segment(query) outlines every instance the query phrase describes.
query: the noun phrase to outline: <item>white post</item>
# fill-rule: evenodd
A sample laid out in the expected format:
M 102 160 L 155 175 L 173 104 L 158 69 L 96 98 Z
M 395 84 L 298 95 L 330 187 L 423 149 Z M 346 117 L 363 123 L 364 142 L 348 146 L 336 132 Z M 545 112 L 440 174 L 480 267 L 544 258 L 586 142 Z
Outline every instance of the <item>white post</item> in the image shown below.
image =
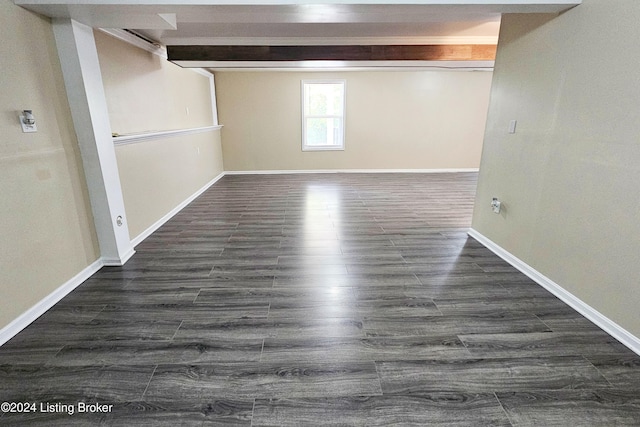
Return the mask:
M 107 106 L 95 42 L 92 28 L 70 19 L 53 19 L 53 29 L 62 68 L 65 85 L 82 159 L 102 259 L 105 265 L 122 265 L 135 253 L 130 239 L 125 213 L 124 204 L 118 171 Z

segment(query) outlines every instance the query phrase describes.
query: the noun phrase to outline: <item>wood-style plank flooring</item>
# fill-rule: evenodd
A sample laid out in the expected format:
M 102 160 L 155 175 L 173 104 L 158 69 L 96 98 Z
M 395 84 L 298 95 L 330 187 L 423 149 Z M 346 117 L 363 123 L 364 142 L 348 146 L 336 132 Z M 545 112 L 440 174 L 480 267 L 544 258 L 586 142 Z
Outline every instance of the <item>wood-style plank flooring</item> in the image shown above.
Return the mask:
M 113 404 L 113 411 L 103 414 L 32 413 L 0 415 L 0 425 L 123 425 L 367 426 L 384 425 L 501 426 L 640 426 L 640 358 L 468 236 L 477 174 L 455 174 L 354 174 L 226 176 L 136 248 L 138 253 L 122 268 L 104 268 L 0 349 L 0 402 L 91 403 Z

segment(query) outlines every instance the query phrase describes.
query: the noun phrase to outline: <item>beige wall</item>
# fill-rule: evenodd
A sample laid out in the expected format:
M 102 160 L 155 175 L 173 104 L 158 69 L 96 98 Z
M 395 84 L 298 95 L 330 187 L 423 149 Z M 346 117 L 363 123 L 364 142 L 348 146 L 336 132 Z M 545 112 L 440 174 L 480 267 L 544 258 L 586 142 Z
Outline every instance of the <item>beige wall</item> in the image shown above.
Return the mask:
M 227 71 L 216 73 L 216 86 L 220 123 L 224 125 L 222 133 L 225 170 L 381 169 L 416 169 L 477 168 L 479 163 L 491 81 L 491 72 L 431 71 L 409 71 L 341 72 L 327 73 L 305 72 L 238 72 Z M 318 152 L 301 152 L 301 79 L 333 78 L 346 80 L 346 134 L 344 151 Z
M 122 41 L 100 31 L 95 31 L 95 35 L 103 81 L 105 88 L 112 132 L 122 135 L 209 126 L 213 125 L 211 94 L 208 78 L 191 70 L 181 68 L 156 55 Z
M 183 69 L 158 56 L 124 42 L 97 30 L 95 36 L 108 106 L 112 131 L 122 135 L 149 132 L 205 127 L 213 124 L 211 93 L 209 78 L 192 70 Z M 220 130 L 211 130 L 203 133 L 158 138 L 116 146 L 116 155 L 131 240 L 137 237 L 223 171 Z
M 503 18 L 486 132 L 473 226 L 477 230 L 636 336 L 640 338 L 640 219 L 640 76 L 637 59 L 640 55 L 640 2 L 633 0 L 608 1 L 584 0 L 583 4 L 553 19 L 544 16 L 508 15 Z M 492 196 L 501 197 L 506 208 L 502 215 L 492 214 L 489 207 Z M 510 119 L 518 119 L 517 134 L 509 135 L 507 130 Z
M 11 0 L 0 0 L 0 57 L 2 61 L 0 77 L 0 139 L 0 272 L 0 328 L 5 326 L 96 260 L 99 254 L 83 172 L 50 21 L 12 4 Z M 18 120 L 18 111 L 31 108 L 37 121 L 38 133 L 22 133 Z
M 165 138 L 117 146 L 116 153 L 131 238 L 135 238 L 223 171 L 222 156 L 219 129 L 209 132 Z

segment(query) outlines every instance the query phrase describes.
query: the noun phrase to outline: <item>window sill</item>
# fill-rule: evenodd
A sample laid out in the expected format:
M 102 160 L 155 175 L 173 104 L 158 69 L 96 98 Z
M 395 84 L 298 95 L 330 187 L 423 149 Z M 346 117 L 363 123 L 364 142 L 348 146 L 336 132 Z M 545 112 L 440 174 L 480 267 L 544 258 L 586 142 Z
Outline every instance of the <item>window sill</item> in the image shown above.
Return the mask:
M 301 147 L 303 152 L 324 151 L 345 151 L 345 147 L 325 146 L 314 146 L 310 147 L 309 146 L 305 147 Z

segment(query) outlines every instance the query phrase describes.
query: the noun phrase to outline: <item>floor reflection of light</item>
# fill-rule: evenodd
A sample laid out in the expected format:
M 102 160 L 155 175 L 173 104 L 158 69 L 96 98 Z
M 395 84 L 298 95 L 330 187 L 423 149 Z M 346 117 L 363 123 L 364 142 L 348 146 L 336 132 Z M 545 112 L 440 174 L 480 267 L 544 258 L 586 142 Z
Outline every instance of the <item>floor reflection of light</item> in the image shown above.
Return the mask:
M 330 286 L 318 290 L 317 300 L 319 304 L 318 309 L 321 317 L 328 319 L 335 318 L 349 317 L 354 307 L 354 303 L 350 296 L 350 289 L 348 288 L 335 286 Z M 332 322 L 331 325 L 337 326 L 336 331 L 338 331 L 339 326 Z
M 468 238 L 464 245 L 459 246 L 455 254 L 455 258 L 446 263 L 442 263 L 442 261 L 436 261 L 440 264 L 437 271 L 433 271 L 428 284 L 436 285 L 442 290 L 452 284 L 449 280 L 449 276 L 451 276 L 460 265 L 464 263 L 462 251 L 463 252 L 467 246 Z
M 336 206 L 340 206 L 340 193 L 338 188 L 332 186 L 318 185 L 313 184 L 306 187 L 305 200 L 305 208 L 303 222 L 303 236 L 305 240 L 305 247 L 309 248 L 313 247 L 313 240 L 326 240 L 328 248 L 340 248 L 340 243 L 337 238 L 337 231 L 331 213 L 336 211 Z
M 341 243 L 338 237 L 342 210 L 342 197 L 339 187 L 331 185 L 312 184 L 306 187 L 303 223 L 303 232 L 304 246 L 308 255 L 302 257 L 305 270 L 317 277 L 318 287 L 314 293 L 316 314 L 320 319 L 346 318 L 353 317 L 354 303 L 350 296 L 350 288 L 335 285 L 337 277 L 340 284 L 344 284 L 347 272 L 341 249 Z M 340 336 L 344 333 L 340 322 L 328 322 L 327 327 L 332 330 L 327 332 L 329 336 Z M 310 255 L 319 247 L 323 249 L 325 255 Z
M 344 296 L 344 288 L 339 287 L 335 286 L 333 286 L 329 288 L 329 292 L 332 296 L 337 297 L 343 298 Z
M 349 301 L 350 289 L 345 287 L 335 286 L 329 286 L 327 287 L 317 288 L 312 291 L 312 297 L 315 301 L 319 301 L 321 303 L 332 303 L 342 301 Z

